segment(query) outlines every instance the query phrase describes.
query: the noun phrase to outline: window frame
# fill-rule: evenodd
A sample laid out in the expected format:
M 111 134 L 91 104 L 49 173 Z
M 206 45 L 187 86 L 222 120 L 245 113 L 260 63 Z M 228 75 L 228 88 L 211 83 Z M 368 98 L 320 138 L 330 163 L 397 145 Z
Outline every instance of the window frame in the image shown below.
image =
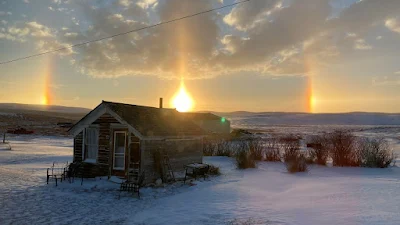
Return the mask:
M 97 163 L 98 159 L 99 140 L 99 126 L 97 125 L 93 125 L 86 127 L 83 131 L 83 140 L 82 145 L 83 143 L 82 150 L 82 161 L 84 162 L 93 163 Z M 88 152 L 88 147 L 86 146 L 90 146 L 86 143 L 88 142 L 87 139 L 87 129 L 91 129 L 95 130 L 96 144 L 97 145 L 89 145 L 91 146 L 95 146 L 96 151 L 95 155 L 96 154 L 95 158 L 87 158 L 85 157 Z

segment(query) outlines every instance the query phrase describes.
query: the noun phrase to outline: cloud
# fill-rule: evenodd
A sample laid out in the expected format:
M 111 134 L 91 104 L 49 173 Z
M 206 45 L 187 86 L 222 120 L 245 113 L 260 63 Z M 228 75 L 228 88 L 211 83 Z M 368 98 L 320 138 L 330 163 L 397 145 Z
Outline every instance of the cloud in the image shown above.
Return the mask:
M 63 50 L 58 51 L 57 54 L 62 55 L 69 55 L 73 53 L 74 53 L 73 49 L 69 48 L 69 44 L 60 42 L 54 39 L 51 39 L 47 40 L 40 40 L 36 42 L 36 46 L 39 51 L 42 52 L 52 51 L 61 49 Z
M 37 21 L 34 21 L 26 23 L 28 29 L 29 27 L 31 35 L 31 36 L 36 37 L 53 37 L 53 36 L 52 32 L 50 28 L 36 22 Z
M 372 84 L 375 86 L 379 86 L 396 85 L 400 85 L 400 77 L 398 76 L 382 76 L 384 77 L 378 76 L 380 77 L 376 77 L 372 80 Z
M 98 77 L 115 77 L 127 75 L 153 75 L 163 77 L 178 77 L 182 76 L 193 77 L 202 73 L 210 72 L 209 67 L 211 57 L 217 46 L 219 28 L 216 22 L 217 16 L 215 12 L 205 15 L 177 22 L 178 26 L 170 25 L 162 26 L 141 32 L 133 33 L 89 45 L 80 51 L 83 57 L 75 62 L 81 72 Z M 89 21 L 92 21 L 92 29 L 82 34 L 87 37 L 96 38 L 143 27 L 148 24 L 120 14 L 116 14 L 108 8 L 99 8 L 95 10 L 87 6 L 83 6 Z M 166 3 L 160 4 L 158 13 L 161 20 L 165 21 L 196 12 L 212 8 L 211 1 L 170 0 Z M 134 5 L 130 5 L 137 10 L 142 10 L 142 14 L 137 19 L 147 14 L 145 10 Z
M 156 0 L 139 0 L 137 3 L 137 5 L 144 9 L 148 8 L 155 4 L 157 4 L 158 1 Z
M 115 77 L 129 75 L 152 75 L 169 78 L 179 78 L 183 76 L 190 79 L 206 78 L 241 71 L 255 71 L 261 74 L 272 75 L 303 75 L 311 72 L 305 61 L 313 61 L 315 66 L 327 66 L 330 60 L 337 59 L 353 50 L 373 50 L 372 46 L 366 42 L 365 36 L 369 31 L 400 11 L 400 1 L 389 0 L 382 4 L 369 0 L 360 1 L 341 11 L 337 17 L 332 18 L 333 11 L 330 0 L 291 1 L 271 0 L 273 1 L 256 1 L 238 5 L 225 15 L 213 12 L 167 25 L 97 43 L 93 43 L 78 51 L 83 55 L 75 59 L 75 64 L 82 73 L 97 77 Z M 95 8 L 82 4 L 91 28 L 88 32 L 75 32 L 88 39 L 105 36 L 149 25 L 149 8 L 151 4 L 158 4 L 156 13 L 162 22 L 212 8 L 213 1 L 172 0 L 167 2 L 145 1 L 136 2 L 120 0 L 116 4 L 123 9 L 118 13 L 105 7 Z M 132 10 L 136 13 L 126 13 Z
M 391 18 L 385 21 L 385 26 L 389 29 L 394 32 L 400 33 L 400 23 L 399 18 Z
M 18 21 L 8 27 L 7 29 L 0 33 L 0 39 L 4 39 L 13 41 L 24 42 L 30 41 L 34 43 L 36 47 L 39 52 L 44 52 L 64 48 L 66 48 L 58 52 L 59 55 L 69 55 L 74 53 L 73 49 L 68 48 L 69 44 L 64 40 L 59 39 L 57 36 L 57 31 L 35 21 L 25 22 Z M 71 33 L 66 33 L 65 38 L 66 40 L 70 39 L 77 38 L 77 34 Z
M 250 4 L 245 3 L 239 6 L 240 7 L 235 7 L 232 11 L 223 18 L 224 22 L 229 25 L 234 27 L 239 30 L 245 31 L 256 26 L 257 23 L 267 20 L 269 15 L 270 15 L 275 11 L 280 9 L 282 4 L 282 0 L 273 0 L 271 1 L 255 1 Z
M 0 11 L 0 16 L 12 15 L 12 12 L 10 12 Z
M 368 44 L 367 43 L 364 39 L 357 39 L 355 42 L 354 47 L 355 49 L 360 50 L 368 50 L 372 49 L 372 46 Z
M 399 26 L 400 0 L 387 0 L 383 2 L 375 0 L 358 1 L 339 11 L 331 6 L 341 0 L 259 0 L 240 4 L 231 9 L 212 12 L 172 23 L 85 45 L 73 51 L 69 50 L 62 53 L 72 55 L 69 59 L 74 67 L 83 74 L 98 77 L 112 78 L 129 75 L 134 76 L 140 75 L 173 78 L 201 79 L 243 71 L 257 72 L 262 75 L 287 76 L 311 74 L 316 67 L 328 67 L 331 63 L 344 58 L 353 52 L 363 50 L 370 55 L 376 53 L 379 49 L 372 46 L 374 40 L 382 39 L 384 27 L 396 32 Z M 43 23 L 35 22 L 8 24 L 9 28 L 16 27 L 13 31 L 1 31 L 0 38 L 11 40 L 23 40 L 32 39 L 40 50 L 54 49 L 89 40 L 97 39 L 140 28 L 162 21 L 166 21 L 210 9 L 221 3 L 210 0 L 195 1 L 191 0 L 170 0 L 166 1 L 146 0 L 115 0 L 111 1 L 75 1 L 72 5 L 77 7 L 75 12 L 82 13 L 71 16 L 67 27 L 53 28 Z M 71 1 L 54 0 L 52 10 L 63 9 L 60 4 L 67 4 Z
M 4 39 L 12 41 L 20 40 L 18 38 L 8 33 L 6 33 L 0 32 L 0 39 Z M 21 42 L 23 42 L 23 39 L 21 39 Z

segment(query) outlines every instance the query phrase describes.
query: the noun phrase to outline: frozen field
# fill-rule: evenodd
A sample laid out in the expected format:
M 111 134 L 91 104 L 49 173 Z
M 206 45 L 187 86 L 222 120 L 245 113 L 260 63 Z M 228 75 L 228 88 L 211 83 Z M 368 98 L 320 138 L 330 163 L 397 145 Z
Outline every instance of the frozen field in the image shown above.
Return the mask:
M 19 137 L 11 140 L 13 151 L 0 150 L 0 224 L 211 224 L 292 224 L 307 225 L 316 224 L 377 225 L 381 224 L 390 225 L 400 224 L 400 168 L 394 167 L 388 169 L 336 168 L 311 167 L 308 173 L 294 175 L 286 173 L 283 164 L 261 162 L 257 169 L 250 169 L 243 171 L 235 170 L 232 159 L 221 157 L 205 157 L 205 161 L 221 167 L 223 175 L 204 181 L 196 181 L 193 186 L 178 184 L 161 188 L 150 188 L 142 189 L 142 199 L 137 199 L 125 194 L 118 200 L 118 184 L 104 180 L 85 180 L 83 187 L 78 180 L 71 184 L 63 183 L 57 187 L 53 183 L 45 185 L 45 168 L 49 167 L 53 161 L 71 161 L 72 140 L 67 138 Z

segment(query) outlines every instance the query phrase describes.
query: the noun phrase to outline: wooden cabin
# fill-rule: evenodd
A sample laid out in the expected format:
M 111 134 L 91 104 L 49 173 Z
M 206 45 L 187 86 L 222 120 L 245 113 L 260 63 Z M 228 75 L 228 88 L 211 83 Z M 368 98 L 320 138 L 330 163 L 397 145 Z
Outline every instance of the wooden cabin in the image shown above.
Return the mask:
M 214 134 L 221 135 L 229 135 L 231 131 L 230 125 L 230 121 L 223 117 L 220 117 L 214 114 L 210 113 L 205 113 L 190 112 L 186 113 L 183 113 L 196 124 L 202 128 L 207 134 L 216 135 Z
M 160 177 L 154 164 L 154 153 L 159 150 L 164 151 L 169 157 L 170 163 L 174 172 L 183 171 L 185 165 L 191 163 L 201 163 L 203 154 L 202 140 L 206 132 L 190 119 L 174 109 L 159 108 L 133 105 L 103 101 L 103 102 L 90 112 L 72 127 L 69 131 L 74 137 L 73 158 L 74 162 L 83 162 L 84 173 L 92 177 L 97 176 L 126 176 L 128 172 L 135 165 L 140 165 L 140 170 L 145 172 L 145 183 L 149 183 L 153 182 Z

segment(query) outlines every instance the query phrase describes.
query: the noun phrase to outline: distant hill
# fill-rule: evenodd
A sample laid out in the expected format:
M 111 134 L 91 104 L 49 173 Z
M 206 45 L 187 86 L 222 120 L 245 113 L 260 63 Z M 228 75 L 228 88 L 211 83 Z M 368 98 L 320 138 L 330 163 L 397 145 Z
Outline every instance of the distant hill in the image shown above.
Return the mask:
M 14 129 L 20 127 L 33 131 L 38 135 L 68 135 L 67 130 L 69 129 L 58 125 L 60 123 L 75 123 L 90 111 L 90 109 L 75 107 L 53 106 L 21 104 L 11 103 L 0 103 L 0 133 L 2 133 L 9 129 Z
M 44 105 L 23 104 L 15 103 L 0 103 L 0 112 L 1 110 L 24 111 L 41 111 L 50 112 L 65 113 L 80 114 L 84 114 L 88 113 L 91 109 L 78 107 L 70 107 L 64 106 L 48 105 L 50 106 Z
M 313 114 L 309 113 L 297 113 L 275 112 L 247 112 L 241 111 L 239 112 L 231 112 L 227 113 L 211 112 L 217 115 L 226 117 L 234 124 L 261 125 L 400 125 L 400 113 L 377 113 L 361 112 L 339 113 L 317 113 Z

